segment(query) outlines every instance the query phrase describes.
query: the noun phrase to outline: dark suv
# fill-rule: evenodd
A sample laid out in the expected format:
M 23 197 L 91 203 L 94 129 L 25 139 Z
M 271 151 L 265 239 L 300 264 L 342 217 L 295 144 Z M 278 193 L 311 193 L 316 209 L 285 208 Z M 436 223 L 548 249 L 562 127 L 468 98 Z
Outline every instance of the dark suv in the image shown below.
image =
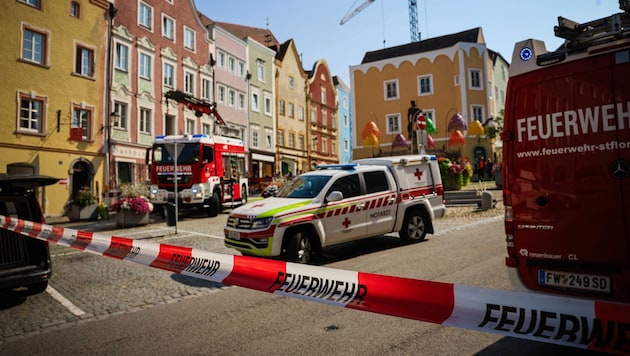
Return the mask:
M 0 294 L 14 292 L 24 295 L 31 295 L 43 292 L 47 287 L 51 272 L 51 261 L 47 242 L 18 234 L 14 232 L 0 228 Z M 0 174 L 0 215 L 43 223 L 44 219 L 36 194 L 39 187 L 56 183 L 59 179 L 47 176 L 22 174 Z

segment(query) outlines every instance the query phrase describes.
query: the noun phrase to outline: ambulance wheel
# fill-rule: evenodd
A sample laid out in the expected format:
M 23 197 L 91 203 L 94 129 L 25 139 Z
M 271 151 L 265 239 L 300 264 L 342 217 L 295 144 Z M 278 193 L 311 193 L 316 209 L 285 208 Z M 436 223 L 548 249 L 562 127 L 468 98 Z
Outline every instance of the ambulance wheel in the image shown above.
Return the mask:
M 419 242 L 425 240 L 427 232 L 427 227 L 428 219 L 426 213 L 418 210 L 412 210 L 407 213 L 404 220 L 402 228 L 399 234 L 401 239 L 405 242 Z
M 209 206 L 207 209 L 207 215 L 210 217 L 215 217 L 218 215 L 220 208 L 220 203 L 218 194 L 216 193 L 217 192 L 213 193 L 209 200 Z
M 290 262 L 294 262 L 302 264 L 307 264 L 313 260 L 314 254 L 314 247 L 311 240 L 308 235 L 302 232 L 295 231 L 290 237 L 288 241 L 287 252 L 287 260 Z

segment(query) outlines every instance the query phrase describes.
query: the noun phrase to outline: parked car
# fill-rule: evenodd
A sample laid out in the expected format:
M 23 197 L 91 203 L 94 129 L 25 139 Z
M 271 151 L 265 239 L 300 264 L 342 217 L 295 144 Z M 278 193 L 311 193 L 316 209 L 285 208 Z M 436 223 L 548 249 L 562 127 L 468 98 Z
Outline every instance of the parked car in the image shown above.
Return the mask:
M 40 293 L 45 291 L 52 271 L 48 242 L 29 237 L 4 229 L 0 229 L 0 294 L 15 293 L 26 296 Z M 0 215 L 37 222 L 44 223 L 44 217 L 36 194 L 39 187 L 56 183 L 59 179 L 47 176 L 24 174 L 0 174 Z

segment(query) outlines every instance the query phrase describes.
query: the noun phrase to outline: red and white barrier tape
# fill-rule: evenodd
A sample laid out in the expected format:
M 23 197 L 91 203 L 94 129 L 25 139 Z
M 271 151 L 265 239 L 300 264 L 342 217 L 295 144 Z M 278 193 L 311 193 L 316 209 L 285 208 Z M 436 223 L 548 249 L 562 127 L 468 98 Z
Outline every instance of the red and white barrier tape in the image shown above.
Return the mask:
M 136 263 L 206 280 L 348 308 L 525 339 L 621 354 L 630 353 L 630 305 L 529 293 L 489 289 L 321 267 L 302 265 L 252 257 L 227 255 L 189 248 L 57 227 L 13 218 L 0 215 L 0 227 L 28 236 L 87 252 Z

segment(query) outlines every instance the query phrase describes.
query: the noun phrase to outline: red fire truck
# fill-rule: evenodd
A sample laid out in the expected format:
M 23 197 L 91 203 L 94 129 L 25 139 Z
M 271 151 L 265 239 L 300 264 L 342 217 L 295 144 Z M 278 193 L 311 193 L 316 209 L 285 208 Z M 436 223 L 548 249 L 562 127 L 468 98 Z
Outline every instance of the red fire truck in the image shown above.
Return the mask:
M 566 42 L 556 51 L 547 52 L 543 42 L 530 39 L 517 43 L 513 53 L 507 92 L 503 138 L 503 176 L 507 251 L 506 264 L 514 286 L 534 291 L 624 302 L 630 302 L 630 87 L 630 0 L 620 0 L 621 13 L 582 24 L 560 17 L 554 33 Z
M 151 187 L 150 200 L 157 207 L 175 201 L 177 192 L 177 197 L 180 208 L 200 208 L 206 210 L 208 216 L 215 216 L 221 211 L 222 207 L 226 208 L 241 205 L 247 202 L 248 180 L 244 177 L 245 167 L 245 151 L 243 143 L 240 139 L 203 134 L 185 135 L 157 136 L 151 149 L 150 174 Z
M 245 147 L 241 138 L 204 134 L 185 134 L 179 135 L 157 136 L 152 147 L 147 151 L 147 163 L 150 167 L 150 201 L 158 208 L 177 200 L 179 208 L 198 208 L 206 211 L 208 216 L 215 216 L 224 208 L 230 208 L 247 203 L 248 181 L 246 176 Z M 216 111 L 214 105 L 198 99 L 179 91 L 170 91 L 165 94 L 167 100 L 171 99 L 183 104 L 200 116 L 204 113 L 213 116 L 217 125 L 225 125 L 224 121 Z

